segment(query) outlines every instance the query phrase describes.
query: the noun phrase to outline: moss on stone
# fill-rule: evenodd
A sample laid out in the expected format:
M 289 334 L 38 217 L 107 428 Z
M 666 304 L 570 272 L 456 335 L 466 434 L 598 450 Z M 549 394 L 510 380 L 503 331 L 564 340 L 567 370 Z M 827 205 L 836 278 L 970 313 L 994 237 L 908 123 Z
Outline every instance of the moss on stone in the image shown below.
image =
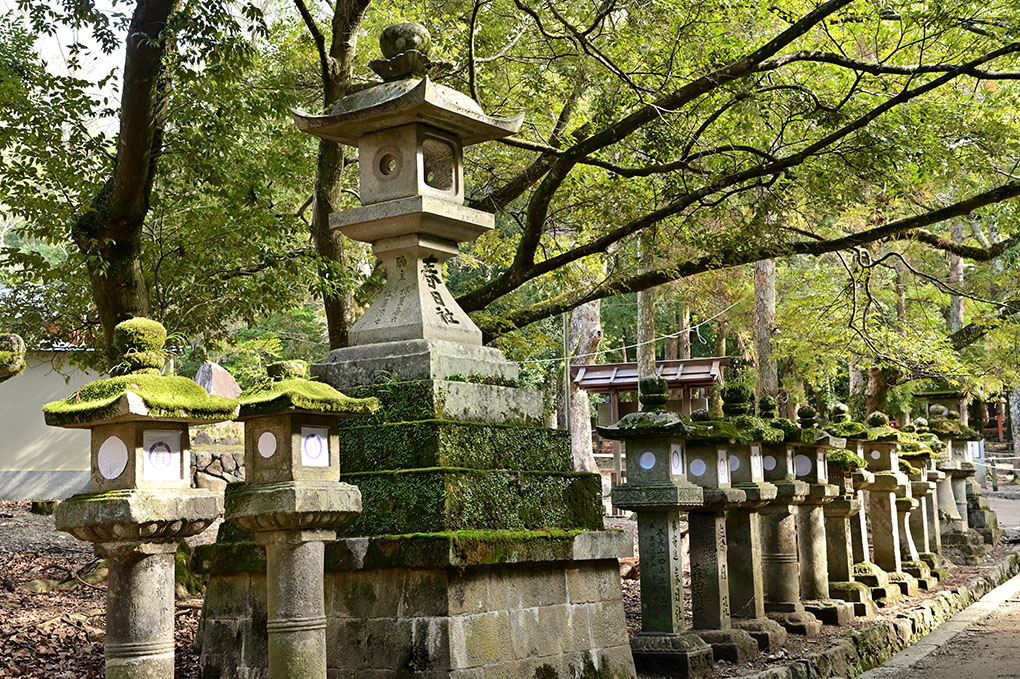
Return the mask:
M 174 558 L 174 577 L 177 590 L 190 595 L 196 595 L 201 594 L 205 586 L 205 578 L 194 570 L 194 561 L 192 549 L 186 541 L 180 540 Z
M 432 381 L 423 380 L 403 383 L 389 383 L 359 386 L 350 390 L 350 396 L 356 398 L 377 398 L 381 406 L 374 414 L 355 420 L 341 420 L 340 426 L 364 426 L 394 422 L 407 422 L 433 419 L 444 410 L 444 396 L 441 390 L 437 391 Z
M 464 375 L 459 374 L 446 377 L 446 381 L 471 383 L 516 388 L 520 388 L 520 380 L 507 378 L 497 375 L 487 375 L 473 373 Z
M 460 422 L 445 420 L 391 423 L 364 427 L 345 427 L 339 431 L 340 449 L 344 451 L 340 461 L 341 473 L 432 467 L 459 467 L 479 469 L 495 469 L 568 471 L 572 469 L 568 432 L 549 428 Z
M 158 322 L 147 318 L 138 317 L 124 321 L 116 325 L 114 329 L 113 340 L 114 347 L 122 354 L 133 352 L 156 352 L 161 350 L 165 343 L 167 336 L 164 326 Z
M 238 397 L 240 408 L 239 419 L 298 411 L 334 414 L 346 417 L 369 415 L 377 411 L 379 407 L 379 400 L 372 398 L 352 398 L 341 393 L 328 385 L 299 378 L 288 378 L 249 388 Z
M 912 465 L 908 460 L 901 456 L 898 459 L 899 469 L 905 473 L 910 474 L 917 475 L 921 473 L 920 469 Z
M 601 481 L 598 475 L 580 472 L 534 472 L 453 468 L 432 468 L 343 474 L 340 480 L 357 485 L 362 492 L 363 511 L 354 521 L 341 529 L 343 536 L 380 535 L 398 533 L 421 533 L 473 529 L 599 529 L 603 526 L 600 499 Z
M 84 386 L 65 399 L 49 403 L 43 407 L 46 423 L 52 426 L 77 426 L 96 423 L 124 414 L 117 406 L 121 398 L 129 394 L 136 396 L 148 408 L 148 414 L 140 417 L 212 422 L 232 419 L 238 410 L 234 400 L 210 395 L 200 386 L 190 379 L 174 376 L 132 374 L 97 380 Z
M 830 591 L 841 592 L 848 592 L 855 591 L 864 594 L 869 594 L 871 589 L 862 583 L 853 581 L 829 581 L 829 587 Z
M 847 471 L 866 468 L 866 461 L 850 450 L 842 449 L 830 449 L 826 451 L 826 463 L 829 468 Z
M 127 366 L 132 372 L 143 371 L 155 371 L 155 373 L 148 372 L 145 374 L 159 374 L 165 363 L 165 358 L 160 352 L 146 351 L 143 352 L 133 351 L 124 354 L 123 359 Z
M 862 423 L 850 420 L 840 422 L 830 422 L 824 426 L 825 431 L 832 435 L 840 438 L 859 439 L 869 439 L 869 429 Z

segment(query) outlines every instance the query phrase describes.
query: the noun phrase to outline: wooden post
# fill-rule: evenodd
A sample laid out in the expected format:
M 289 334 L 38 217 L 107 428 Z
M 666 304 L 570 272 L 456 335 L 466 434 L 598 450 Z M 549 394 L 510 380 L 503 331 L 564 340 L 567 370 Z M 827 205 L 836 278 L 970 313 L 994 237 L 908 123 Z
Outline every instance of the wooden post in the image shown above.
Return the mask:
M 622 443 L 618 440 L 612 441 L 613 459 L 613 468 L 617 484 L 622 483 Z M 620 417 L 619 410 L 619 393 L 614 390 L 610 392 L 610 421 L 614 424 L 619 421 Z

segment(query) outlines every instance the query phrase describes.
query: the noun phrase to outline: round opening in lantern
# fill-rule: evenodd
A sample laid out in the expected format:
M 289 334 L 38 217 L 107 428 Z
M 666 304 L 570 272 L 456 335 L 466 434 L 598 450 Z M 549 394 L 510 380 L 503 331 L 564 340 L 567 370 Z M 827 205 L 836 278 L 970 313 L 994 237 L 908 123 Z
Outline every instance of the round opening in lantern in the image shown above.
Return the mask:
M 97 456 L 97 464 L 100 473 L 104 478 L 111 480 L 120 476 L 126 467 L 128 460 L 128 451 L 124 442 L 118 436 L 110 436 L 100 446 Z

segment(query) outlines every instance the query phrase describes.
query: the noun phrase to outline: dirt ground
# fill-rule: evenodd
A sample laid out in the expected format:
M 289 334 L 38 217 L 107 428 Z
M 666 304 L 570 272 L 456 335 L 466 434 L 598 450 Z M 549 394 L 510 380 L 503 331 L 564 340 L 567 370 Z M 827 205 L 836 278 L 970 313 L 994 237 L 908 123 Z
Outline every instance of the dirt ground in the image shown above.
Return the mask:
M 103 677 L 103 656 L 105 585 L 100 562 L 93 555 L 89 546 L 54 530 L 52 517 L 30 514 L 28 502 L 0 502 L 0 679 L 19 677 L 38 679 L 90 679 Z M 761 654 L 754 662 L 739 666 L 718 662 L 715 675 L 720 679 L 754 673 L 828 647 L 845 629 L 826 626 L 820 636 L 809 639 L 791 634 L 787 647 L 775 655 Z M 193 647 L 202 600 L 186 599 L 177 601 L 176 626 L 176 678 L 198 679 L 198 659 Z M 964 583 L 978 571 L 992 566 L 1020 544 L 1020 531 L 1011 529 L 982 566 L 957 568 L 940 588 L 952 588 Z M 632 635 L 640 629 L 640 583 L 636 580 L 622 581 L 628 628 Z M 881 617 L 892 617 L 932 595 L 926 592 L 896 607 L 880 611 Z M 1011 617 L 1004 618 L 1000 634 L 1014 633 L 1020 620 L 1020 601 Z M 636 522 L 607 518 L 607 527 L 636 532 Z M 979 678 L 1020 677 L 1020 664 L 1014 663 L 1014 674 L 983 675 Z M 199 536 L 196 542 L 213 540 L 215 536 L 215 526 Z M 989 644 L 999 643 L 999 637 L 988 636 Z M 866 620 L 858 620 L 854 626 L 871 624 Z M 970 675 L 956 675 L 950 679 L 967 679 Z M 685 602 L 687 611 L 691 611 L 689 598 Z M 974 651 L 974 657 L 980 660 L 981 654 Z M 690 583 L 685 571 L 685 585 Z

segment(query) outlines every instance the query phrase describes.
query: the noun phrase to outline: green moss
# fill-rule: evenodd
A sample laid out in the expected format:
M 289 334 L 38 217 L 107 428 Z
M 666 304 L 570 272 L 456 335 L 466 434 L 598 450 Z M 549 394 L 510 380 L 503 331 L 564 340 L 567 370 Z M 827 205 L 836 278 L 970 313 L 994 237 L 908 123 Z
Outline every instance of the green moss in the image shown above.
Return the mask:
M 460 467 L 480 469 L 496 469 L 570 471 L 572 467 L 568 432 L 536 427 L 457 422 L 445 420 L 427 420 L 414 422 L 390 423 L 365 427 L 348 427 L 340 429 L 341 473 L 429 467 Z
M 350 536 L 477 529 L 598 529 L 602 527 L 601 496 L 601 480 L 597 474 L 573 472 L 518 472 L 503 470 L 481 470 L 458 468 L 432 468 L 346 474 L 341 476 L 342 480 L 357 485 L 362 492 L 363 511 L 352 523 L 341 529 L 343 535 Z
M 253 387 L 238 396 L 240 419 L 296 411 L 336 414 L 343 416 L 358 416 L 372 414 L 379 409 L 378 399 L 368 398 L 364 399 L 348 397 L 328 385 L 299 378 L 289 378 Z
M 354 420 L 340 420 L 340 426 L 365 426 L 390 422 L 406 422 L 435 419 L 443 410 L 444 398 L 442 393 L 437 393 L 432 381 L 416 381 L 410 382 L 358 386 L 350 390 L 350 396 L 357 398 L 377 398 L 381 407 L 372 415 Z
M 861 468 L 866 468 L 866 461 L 849 450 L 841 449 L 830 449 L 826 451 L 826 463 L 829 468 L 850 471 Z
M 304 379 L 308 378 L 308 362 L 301 360 L 291 360 L 271 363 L 266 367 L 267 375 L 274 380 L 280 380 L 293 378 Z
M 123 355 L 123 359 L 131 371 L 150 370 L 155 370 L 157 375 L 161 371 L 165 363 L 165 358 L 160 352 L 145 351 L 147 352 L 129 352 Z
M 824 426 L 825 431 L 832 435 L 840 438 L 863 439 L 868 439 L 869 435 L 869 431 L 867 427 L 859 422 L 848 420 L 838 422 L 830 422 Z
M 859 582 L 849 581 L 835 582 L 829 581 L 829 587 L 830 591 L 843 592 L 848 592 L 855 591 L 864 594 L 870 593 L 870 588 L 864 584 Z
M 17 354 L 14 352 L 4 351 L 0 351 L 0 383 L 21 375 L 27 367 L 23 354 Z
M 46 423 L 52 426 L 80 425 L 100 422 L 122 413 L 115 408 L 118 401 L 128 393 L 138 396 L 149 410 L 148 417 L 156 419 L 180 419 L 210 421 L 232 420 L 236 413 L 236 401 L 210 395 L 200 386 L 191 380 L 183 377 L 154 375 L 126 375 L 94 381 L 84 386 L 65 399 L 47 404 L 43 407 Z
M 167 334 L 163 325 L 156 321 L 146 318 L 138 317 L 121 322 L 115 326 L 113 338 L 114 347 L 122 354 L 126 354 L 130 352 L 153 352 L 160 351 L 165 343 Z
M 182 588 L 189 595 L 200 595 L 205 588 L 205 579 L 202 575 L 195 572 L 194 567 L 192 550 L 186 541 L 180 540 L 174 558 L 174 574 L 175 584 L 178 589 Z
M 907 460 L 900 456 L 898 459 L 898 464 L 900 471 L 909 474 L 917 475 L 921 473 L 920 469 L 914 466 Z
M 496 375 L 486 375 L 471 373 L 472 374 L 448 376 L 446 381 L 482 384 L 497 386 L 516 388 L 520 387 L 520 380 L 511 379 Z

